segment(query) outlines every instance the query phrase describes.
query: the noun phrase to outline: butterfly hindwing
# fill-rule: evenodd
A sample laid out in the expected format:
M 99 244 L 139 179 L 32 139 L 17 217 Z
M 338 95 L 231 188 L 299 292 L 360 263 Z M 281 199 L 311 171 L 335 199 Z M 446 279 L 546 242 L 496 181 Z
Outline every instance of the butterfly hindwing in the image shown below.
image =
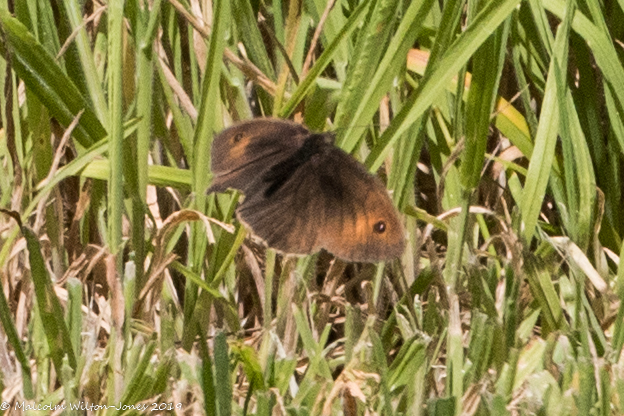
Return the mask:
M 248 225 L 256 235 L 266 242 L 269 246 L 284 252 L 296 254 L 307 254 L 318 250 L 318 229 L 313 218 L 318 218 L 319 201 L 312 196 L 320 191 L 315 176 L 308 173 L 309 167 L 304 165 L 299 167 L 276 189 L 275 182 L 260 178 L 256 181 L 253 189 L 245 199 L 237 211 L 239 219 Z
M 368 172 L 363 165 L 341 150 L 334 147 L 317 168 L 317 177 L 321 180 L 322 198 L 325 214 L 323 228 L 319 233 L 321 246 L 338 257 L 352 261 L 378 261 L 400 256 L 404 248 L 403 228 L 387 192 L 380 180 Z

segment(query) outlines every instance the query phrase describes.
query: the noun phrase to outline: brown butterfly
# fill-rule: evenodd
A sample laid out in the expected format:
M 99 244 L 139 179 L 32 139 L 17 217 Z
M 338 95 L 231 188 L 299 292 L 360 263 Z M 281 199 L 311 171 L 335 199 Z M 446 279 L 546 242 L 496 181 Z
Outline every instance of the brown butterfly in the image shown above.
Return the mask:
M 298 123 L 276 119 L 265 118 L 243 122 L 226 129 L 215 137 L 212 146 L 212 169 L 214 180 L 208 192 L 220 192 L 233 188 L 242 191 L 245 197 L 237 210 L 237 217 L 270 247 L 286 253 L 309 254 L 324 249 L 344 260 L 358 262 L 377 262 L 399 257 L 405 251 L 404 231 L 397 213 L 382 182 L 351 156 L 334 145 L 332 135 L 313 133 Z

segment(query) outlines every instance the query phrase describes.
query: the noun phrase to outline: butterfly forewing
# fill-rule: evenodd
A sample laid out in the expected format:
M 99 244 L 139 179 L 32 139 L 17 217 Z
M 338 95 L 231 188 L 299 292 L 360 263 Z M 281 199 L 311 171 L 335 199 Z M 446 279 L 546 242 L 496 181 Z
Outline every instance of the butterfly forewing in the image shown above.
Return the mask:
M 273 166 L 286 159 L 300 148 L 309 131 L 302 126 L 295 123 L 287 122 L 277 124 L 271 119 L 261 119 L 244 122 L 228 128 L 215 137 L 212 144 L 211 170 L 215 176 L 211 187 L 207 192 L 219 192 L 231 188 L 241 190 L 245 193 L 257 177 L 262 175 Z

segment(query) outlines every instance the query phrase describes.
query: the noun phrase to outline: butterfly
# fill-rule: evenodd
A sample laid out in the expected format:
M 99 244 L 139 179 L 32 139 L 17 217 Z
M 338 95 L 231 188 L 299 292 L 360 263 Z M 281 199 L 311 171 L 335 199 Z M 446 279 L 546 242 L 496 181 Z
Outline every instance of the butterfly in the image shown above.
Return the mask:
M 328 133 L 313 133 L 303 126 L 294 122 L 270 118 L 260 118 L 236 124 L 224 130 L 214 138 L 211 151 L 212 158 L 211 167 L 214 177 L 208 192 L 222 192 L 230 188 L 242 191 L 244 199 L 237 209 L 237 218 L 270 247 L 282 252 L 302 255 L 314 253 L 323 249 L 342 259 L 353 262 L 373 262 L 389 260 L 401 256 L 405 247 L 404 230 L 398 214 L 383 183 L 350 155 L 334 145 L 332 135 Z

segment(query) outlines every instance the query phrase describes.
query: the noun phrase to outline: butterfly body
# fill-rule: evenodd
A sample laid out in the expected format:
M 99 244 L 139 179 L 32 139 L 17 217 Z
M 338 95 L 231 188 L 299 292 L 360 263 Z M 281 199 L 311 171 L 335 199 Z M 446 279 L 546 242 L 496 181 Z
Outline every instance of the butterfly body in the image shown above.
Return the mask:
M 331 135 L 312 133 L 297 123 L 274 119 L 257 119 L 238 124 L 225 130 L 214 138 L 212 153 L 212 170 L 215 176 L 209 192 L 232 188 L 241 190 L 246 197 L 237 210 L 237 217 L 269 246 L 286 253 L 309 254 L 324 249 L 335 255 L 348 261 L 369 262 L 388 260 L 400 256 L 404 249 L 404 234 L 401 222 L 383 184 L 351 156 L 334 145 Z

